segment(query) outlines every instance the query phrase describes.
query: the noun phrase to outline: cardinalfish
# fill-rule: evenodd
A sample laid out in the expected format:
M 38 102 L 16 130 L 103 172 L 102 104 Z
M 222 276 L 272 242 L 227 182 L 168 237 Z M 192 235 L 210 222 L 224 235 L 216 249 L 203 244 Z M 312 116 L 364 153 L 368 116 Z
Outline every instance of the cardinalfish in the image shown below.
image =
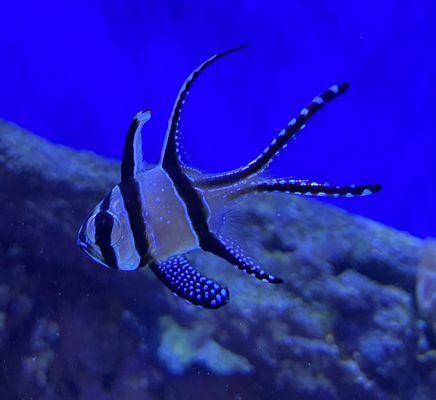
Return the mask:
M 176 295 L 195 305 L 215 310 L 228 303 L 230 296 L 228 288 L 199 272 L 185 256 L 196 248 L 213 254 L 260 280 L 273 284 L 280 284 L 283 280 L 266 272 L 247 253 L 239 244 L 225 235 L 213 214 L 223 215 L 226 204 L 251 193 L 270 192 L 280 192 L 303 195 L 346 197 L 369 195 L 380 190 L 380 185 L 360 185 L 336 186 L 289 178 L 267 179 L 263 173 L 273 158 L 308 122 L 325 105 L 344 93 L 350 86 L 346 83 L 334 85 L 318 96 L 283 128 L 259 156 L 243 167 L 223 173 L 205 174 L 182 163 L 180 156 L 180 143 L 179 124 L 181 112 L 189 91 L 200 75 L 217 60 L 247 46 L 243 46 L 212 56 L 191 73 L 180 90 L 171 115 L 160 160 L 157 165 L 151 166 L 143 162 L 141 133 L 143 125 L 152 117 L 149 110 L 142 111 L 134 116 L 126 136 L 121 166 L 121 182 L 113 188 L 93 210 L 83 223 L 78 234 L 78 244 L 85 253 L 100 264 L 111 269 L 129 271 L 148 266 L 162 283 Z

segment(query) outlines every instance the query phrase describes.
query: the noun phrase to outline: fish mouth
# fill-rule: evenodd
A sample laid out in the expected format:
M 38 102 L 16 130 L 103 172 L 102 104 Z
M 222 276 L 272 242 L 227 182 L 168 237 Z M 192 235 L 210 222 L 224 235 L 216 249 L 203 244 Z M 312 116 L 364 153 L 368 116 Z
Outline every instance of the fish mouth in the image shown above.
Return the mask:
M 87 223 L 88 219 L 88 217 L 82 224 L 79 230 L 77 237 L 76 243 L 77 245 L 85 254 L 90 255 L 90 247 L 86 242 L 85 227 Z
M 107 267 L 107 265 L 102 262 L 99 255 L 93 247 L 93 246 L 81 241 L 80 239 L 77 239 L 77 244 L 84 254 L 105 267 Z
M 86 244 L 81 241 L 79 240 L 81 239 L 77 239 L 77 242 L 76 242 L 78 246 L 82 251 L 86 252 L 86 251 L 88 247 Z
M 77 242 L 78 247 L 88 256 L 90 256 L 92 257 L 91 249 L 89 245 L 83 242 L 78 238 L 76 244 Z
M 90 245 L 81 241 L 80 239 L 77 239 L 77 244 L 84 254 L 100 265 L 106 268 L 111 268 L 103 262 L 101 261 L 100 257 L 96 252 L 94 248 Z

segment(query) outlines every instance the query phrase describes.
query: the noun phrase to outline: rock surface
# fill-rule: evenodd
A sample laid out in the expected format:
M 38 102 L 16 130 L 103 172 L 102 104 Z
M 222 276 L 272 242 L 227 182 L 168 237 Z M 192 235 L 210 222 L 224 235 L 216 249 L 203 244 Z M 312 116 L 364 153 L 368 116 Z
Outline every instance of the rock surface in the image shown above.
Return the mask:
M 147 270 L 130 273 L 113 272 L 99 267 L 86 258 L 76 246 L 76 233 L 84 216 L 118 180 L 118 162 L 49 143 L 11 124 L 0 121 L 0 256 L 0 398 L 9 399 L 323 399 L 436 399 L 436 338 L 429 324 L 419 316 L 415 298 L 417 269 L 424 251 L 424 241 L 316 201 L 275 195 L 253 197 L 237 206 L 249 222 L 238 227 L 239 233 L 257 258 L 286 281 L 279 287 L 256 281 L 215 257 L 199 252 L 191 257 L 199 269 L 227 284 L 231 292 L 231 303 L 217 311 L 200 310 L 176 298 Z

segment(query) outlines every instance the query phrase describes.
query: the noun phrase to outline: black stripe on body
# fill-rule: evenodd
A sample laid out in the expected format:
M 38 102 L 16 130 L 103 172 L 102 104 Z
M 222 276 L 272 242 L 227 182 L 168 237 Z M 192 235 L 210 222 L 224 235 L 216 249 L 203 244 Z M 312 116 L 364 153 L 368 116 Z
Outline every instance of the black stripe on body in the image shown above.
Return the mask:
M 222 258 L 242 270 L 252 273 L 260 279 L 263 279 L 271 283 L 281 283 L 282 279 L 263 273 L 261 274 L 256 268 L 249 265 L 244 261 L 244 257 L 240 257 L 240 252 L 233 252 L 229 244 L 217 237 L 214 233 L 210 231 L 207 219 L 207 211 L 200 193 L 194 188 L 189 178 L 183 172 L 179 164 L 176 163 L 170 168 L 166 170 L 176 189 L 179 195 L 182 199 L 186 207 L 191 224 L 198 238 L 200 246 L 203 250 L 210 252 Z
M 188 217 L 194 230 L 198 237 L 201 245 L 202 238 L 210 233 L 208 223 L 208 213 L 201 194 L 193 187 L 189 178 L 183 171 L 178 161 L 176 153 L 172 152 L 169 152 L 166 157 L 163 166 L 164 169 L 173 183 L 174 187 L 184 203 L 188 213 Z
M 121 182 L 127 182 L 134 177 L 135 166 L 134 145 L 135 135 L 138 128 L 139 128 L 140 122 L 135 118 L 132 122 L 128 130 L 127 135 L 125 140 L 123 156 L 121 166 Z
M 288 141 L 292 139 L 300 130 L 304 128 L 307 122 L 326 104 L 346 92 L 349 87 L 348 83 L 341 84 L 332 86 L 314 99 L 307 107 L 302 109 L 297 117 L 291 120 L 286 128 L 282 130 L 264 151 L 254 160 L 245 166 L 241 168 L 228 172 L 211 175 L 204 177 L 200 177 L 194 181 L 194 186 L 202 188 L 210 188 L 235 184 L 239 181 L 253 175 L 257 174 L 267 167 L 273 158 L 286 146 Z
M 143 267 L 146 265 L 150 258 L 149 249 L 149 244 L 147 236 L 145 223 L 142 212 L 141 198 L 139 186 L 138 182 L 134 179 L 127 182 L 122 182 L 119 186 L 125 208 L 127 212 L 133 237 L 134 239 L 135 247 L 140 258 L 138 268 Z
M 195 70 L 187 79 L 178 96 L 173 110 L 161 160 L 161 165 L 163 169 L 168 175 L 172 182 L 178 194 L 181 198 L 185 205 L 190 223 L 196 234 L 201 248 L 223 258 L 230 263 L 239 266 L 241 265 L 241 261 L 227 249 L 225 244 L 210 231 L 208 223 L 208 213 L 203 199 L 201 193 L 194 188 L 190 179 L 184 172 L 181 165 L 178 154 L 178 124 L 183 104 L 192 85 L 203 71 L 215 61 L 228 54 L 246 47 L 241 45 L 240 47 L 221 53 L 212 57 Z
M 114 269 L 118 269 L 117 257 L 113 248 L 111 244 L 111 236 L 114 223 L 113 217 L 108 212 L 110 206 L 111 196 L 110 192 L 106 197 L 101 204 L 99 213 L 97 213 L 94 220 L 95 228 L 95 243 L 99 248 L 103 258 L 104 263 L 109 267 Z

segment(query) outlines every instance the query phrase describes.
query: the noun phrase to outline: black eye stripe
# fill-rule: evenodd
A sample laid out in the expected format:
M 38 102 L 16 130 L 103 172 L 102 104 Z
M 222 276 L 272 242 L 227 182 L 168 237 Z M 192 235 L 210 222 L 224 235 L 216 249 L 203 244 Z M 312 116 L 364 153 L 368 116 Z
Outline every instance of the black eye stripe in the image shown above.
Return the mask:
M 117 258 L 114 250 L 111 244 L 111 238 L 112 232 L 114 225 L 114 220 L 111 214 L 107 210 L 109 209 L 110 203 L 111 193 L 104 200 L 100 208 L 100 210 L 95 217 L 94 221 L 95 227 L 95 243 L 100 249 L 103 259 L 104 263 L 109 267 L 114 269 L 118 268 Z
M 114 223 L 113 217 L 108 213 L 104 211 L 100 211 L 95 218 L 95 241 L 97 245 L 102 246 L 111 246 L 111 235 Z

